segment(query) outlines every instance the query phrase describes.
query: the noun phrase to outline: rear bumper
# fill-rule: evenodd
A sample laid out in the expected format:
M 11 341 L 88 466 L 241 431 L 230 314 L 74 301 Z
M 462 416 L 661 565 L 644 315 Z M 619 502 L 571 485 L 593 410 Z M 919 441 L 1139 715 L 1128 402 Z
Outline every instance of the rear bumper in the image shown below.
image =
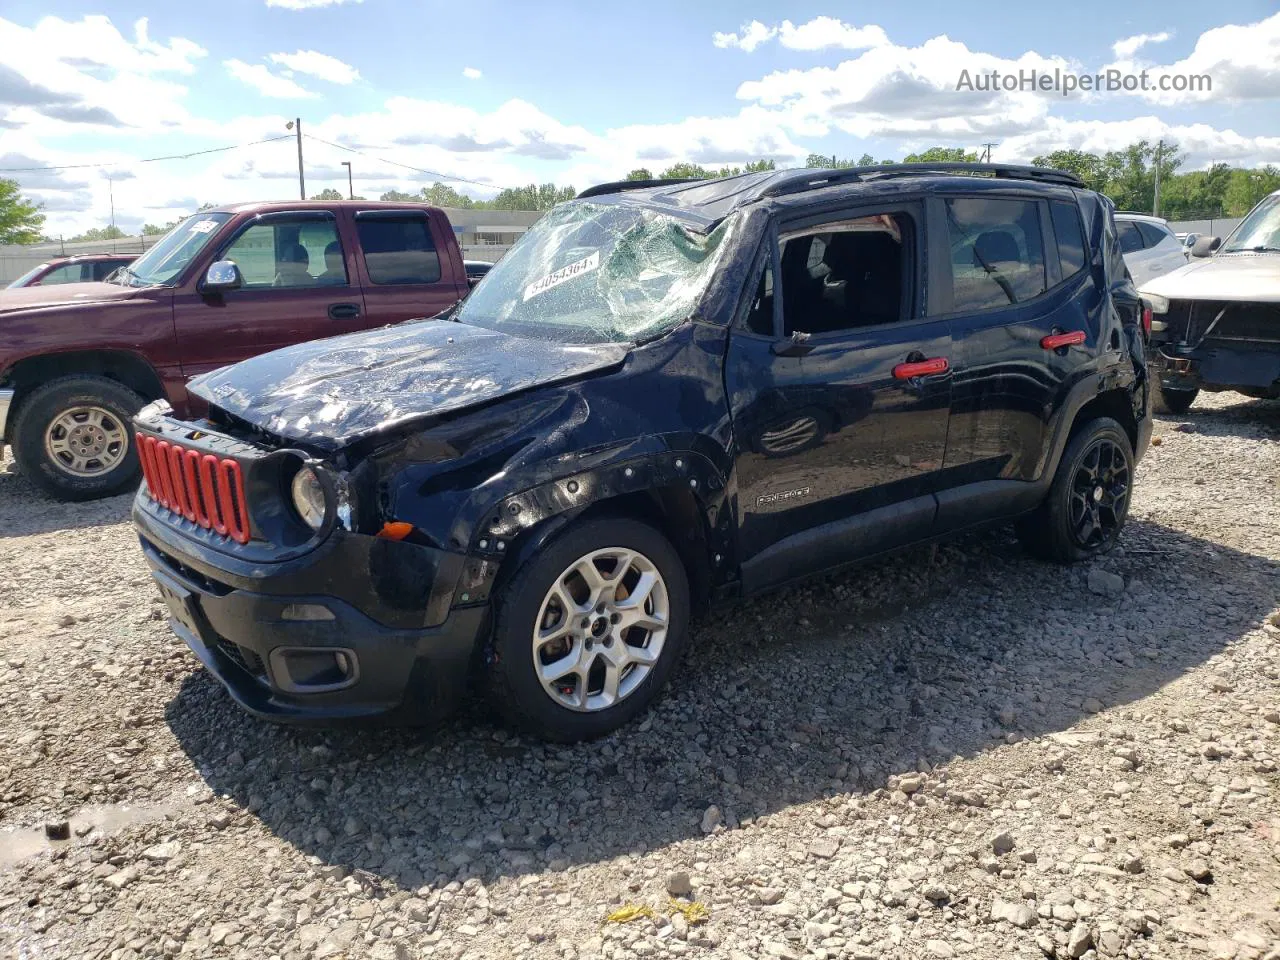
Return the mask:
M 423 594 L 416 626 L 392 626 L 383 621 L 381 609 L 364 609 L 346 598 L 335 596 L 328 578 L 316 576 L 309 591 L 296 592 L 300 577 L 297 571 L 287 578 L 289 590 L 277 592 L 286 578 L 255 577 L 212 567 L 201 557 L 176 551 L 171 537 L 158 537 L 154 519 L 135 508 L 134 514 L 145 559 L 168 606 L 170 626 L 244 709 L 259 717 L 278 722 L 321 723 L 368 718 L 392 718 L 399 722 L 427 722 L 444 716 L 463 698 L 477 645 L 487 624 L 487 607 L 466 607 L 449 611 L 440 622 L 425 627 L 428 597 Z M 358 564 L 351 565 L 349 577 L 361 577 Z M 358 551 L 349 551 L 348 559 L 359 560 Z M 409 612 L 401 608 L 397 620 Z

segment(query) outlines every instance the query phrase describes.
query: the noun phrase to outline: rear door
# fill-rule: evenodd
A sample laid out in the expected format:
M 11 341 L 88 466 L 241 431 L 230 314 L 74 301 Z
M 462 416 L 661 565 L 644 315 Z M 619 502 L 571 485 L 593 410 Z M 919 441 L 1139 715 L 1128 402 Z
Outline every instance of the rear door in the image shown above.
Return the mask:
M 464 276 L 456 276 L 451 255 L 453 237 L 446 236 L 440 218 L 423 209 L 371 209 L 356 209 L 354 216 L 354 226 L 359 245 L 359 268 L 368 314 L 366 326 L 377 326 L 436 315 L 456 302 L 468 292 Z
M 364 304 L 360 287 L 352 266 L 348 240 L 344 237 L 338 217 L 330 211 L 289 211 L 250 218 L 224 242 L 208 263 L 224 258 L 236 262 L 244 281 L 240 289 L 210 296 L 201 292 L 199 275 L 174 297 L 175 326 L 184 374 L 190 376 L 298 342 L 351 332 L 364 326 Z
M 942 532 L 1014 514 L 1034 506 L 1045 450 L 1050 438 L 1050 416 L 1077 373 L 1096 354 L 1100 311 L 1105 295 L 1087 268 L 1081 216 L 1075 200 L 998 194 L 985 190 L 981 196 L 950 196 L 931 199 L 931 218 L 947 241 L 935 259 L 949 268 L 935 300 L 952 322 L 954 372 L 951 417 L 939 490 L 938 530 Z
M 920 203 L 898 203 L 887 206 L 841 210 L 785 229 L 773 244 L 747 317 L 731 334 L 725 372 L 738 454 L 739 546 L 744 586 L 750 591 L 929 536 L 936 511 L 932 480 L 942 465 L 949 411 L 950 323 L 923 316 L 924 217 Z

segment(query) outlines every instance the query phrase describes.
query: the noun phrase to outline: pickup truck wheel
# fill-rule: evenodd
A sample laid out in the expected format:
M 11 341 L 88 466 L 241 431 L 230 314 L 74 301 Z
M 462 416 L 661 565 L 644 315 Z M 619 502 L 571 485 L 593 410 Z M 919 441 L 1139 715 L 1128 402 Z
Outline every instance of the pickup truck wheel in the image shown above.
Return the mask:
M 493 657 L 487 681 L 492 701 L 512 726 L 549 741 L 571 742 L 603 736 L 631 720 L 653 702 L 688 643 L 690 602 L 687 576 L 675 549 L 656 529 L 634 520 L 601 518 L 570 527 L 524 565 L 509 582 L 497 605 Z
M 1067 444 L 1048 494 L 1038 509 L 1017 523 L 1017 532 L 1025 548 L 1036 557 L 1065 563 L 1079 561 L 1108 551 L 1114 546 L 1125 523 L 1130 503 L 1135 465 L 1130 440 L 1120 424 L 1111 418 L 1097 418 L 1083 425 Z
M 1189 410 L 1199 393 L 1199 389 L 1183 390 L 1163 388 L 1157 376 L 1152 376 L 1151 381 L 1151 400 L 1153 412 L 1160 414 L 1183 415 Z
M 131 426 L 131 418 L 145 403 L 144 399 L 120 383 L 106 378 L 86 375 L 57 378 L 34 390 L 20 405 L 14 427 L 13 451 L 24 475 L 51 496 L 64 501 L 88 500 L 117 494 L 138 484 L 140 472 Z

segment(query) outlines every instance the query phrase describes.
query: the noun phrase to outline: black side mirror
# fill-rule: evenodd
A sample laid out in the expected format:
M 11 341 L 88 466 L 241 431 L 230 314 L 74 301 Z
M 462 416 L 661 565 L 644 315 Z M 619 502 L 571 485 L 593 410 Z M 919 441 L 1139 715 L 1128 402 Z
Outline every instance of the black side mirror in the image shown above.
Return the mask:
M 1214 236 L 1203 236 L 1198 238 L 1192 246 L 1191 251 L 1191 255 L 1198 258 L 1209 257 L 1219 248 L 1222 242 L 1221 238 Z
M 814 349 L 808 343 L 812 334 L 796 330 L 788 338 L 775 341 L 771 346 L 771 351 L 774 355 L 782 357 L 801 357 L 806 355 Z
M 230 260 L 219 260 L 210 265 L 201 284 L 201 291 L 205 293 L 220 293 L 241 288 L 243 281 L 242 275 L 236 263 Z

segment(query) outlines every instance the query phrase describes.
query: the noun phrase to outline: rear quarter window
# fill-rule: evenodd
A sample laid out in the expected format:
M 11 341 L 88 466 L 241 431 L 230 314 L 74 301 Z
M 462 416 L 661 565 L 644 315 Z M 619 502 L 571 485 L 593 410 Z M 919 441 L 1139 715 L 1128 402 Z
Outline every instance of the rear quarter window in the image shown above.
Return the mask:
M 1073 203 L 1055 200 L 1050 202 L 1051 219 L 1059 253 L 1062 277 L 1066 279 L 1083 269 L 1086 259 L 1083 234 L 1078 207 Z
M 1153 247 L 1167 239 L 1173 238 L 1171 233 L 1159 225 L 1141 221 L 1136 223 L 1137 228 L 1143 237 L 1147 247 Z
M 435 283 L 441 279 L 441 263 L 431 235 L 429 221 L 422 216 L 407 216 L 403 218 L 380 217 L 357 219 L 357 227 L 367 272 L 372 283 L 378 285 L 399 285 Z

